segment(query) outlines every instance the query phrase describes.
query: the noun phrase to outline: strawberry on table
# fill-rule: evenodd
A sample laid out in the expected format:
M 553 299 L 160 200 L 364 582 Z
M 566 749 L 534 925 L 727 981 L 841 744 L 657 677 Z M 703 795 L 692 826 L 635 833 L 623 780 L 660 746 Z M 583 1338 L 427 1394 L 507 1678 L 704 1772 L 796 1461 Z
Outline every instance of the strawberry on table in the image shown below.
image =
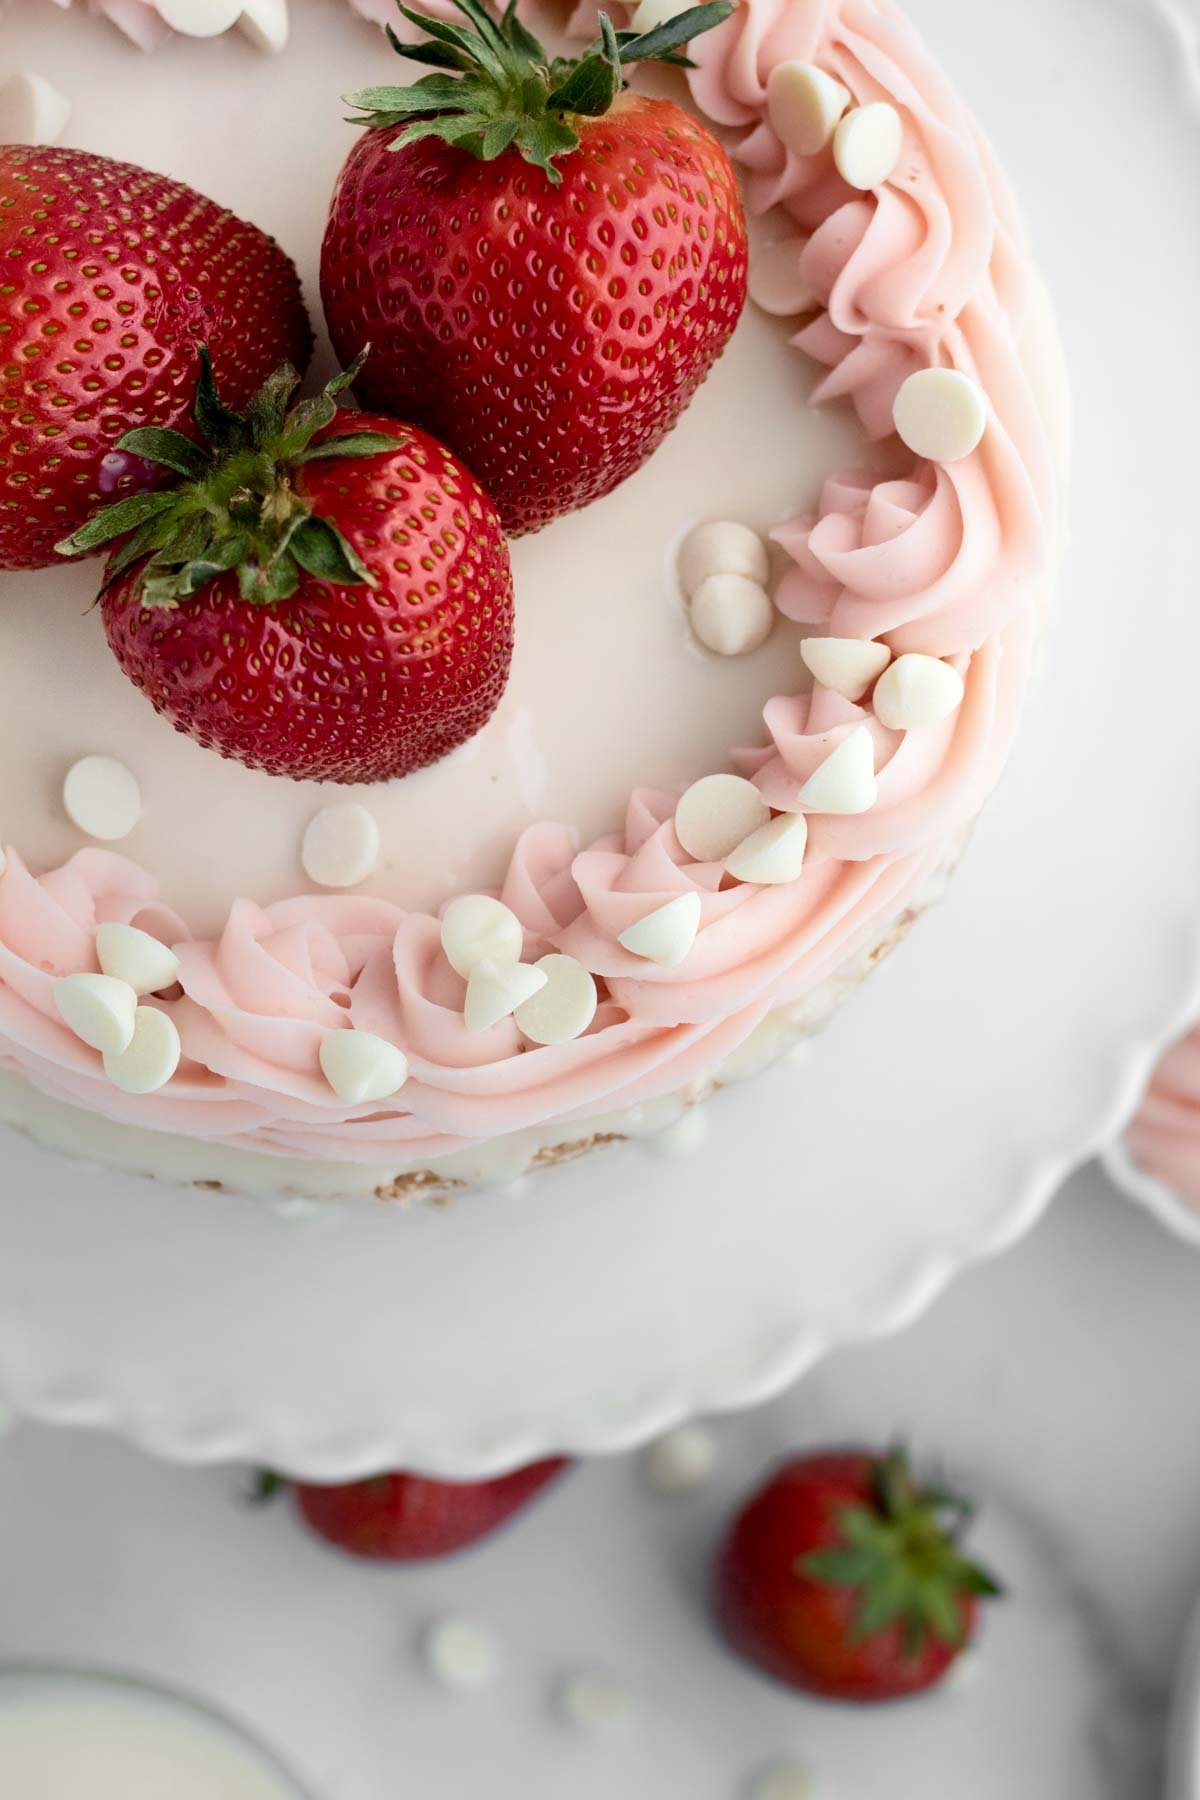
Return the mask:
M 76 149 L 0 146 L 0 569 L 39 568 L 56 562 L 55 544 L 107 502 L 153 484 L 160 474 L 116 442 L 134 427 L 175 427 L 187 422 L 195 394 L 198 346 L 206 343 L 228 402 L 240 407 L 284 361 L 304 368 L 313 342 L 295 268 L 269 236 L 175 180 Z
M 295 1504 L 303 1519 L 321 1536 L 338 1547 L 360 1557 L 396 1561 L 426 1560 L 449 1555 L 491 1534 L 532 1501 L 570 1465 L 563 1459 L 547 1459 L 500 1477 L 477 1483 L 452 1483 L 403 1472 L 387 1473 L 349 1484 L 331 1486 L 297 1483 L 294 1489 Z
M 107 639 L 124 672 L 171 724 L 203 745 L 273 775 L 337 782 L 374 782 L 402 776 L 443 756 L 483 727 L 506 687 L 513 642 L 513 586 L 507 547 L 494 506 L 453 453 L 422 431 L 381 415 L 337 409 L 336 397 L 356 378 L 358 363 L 315 398 L 292 403 L 299 378 L 287 366 L 270 379 L 242 415 L 227 408 L 218 396 L 207 354 L 202 352 L 194 413 L 200 444 L 173 431 L 145 429 L 126 434 L 117 447 L 175 471 L 177 486 L 122 499 L 59 546 L 65 555 L 86 553 L 119 539 L 101 596 Z
M 729 16 L 728 4 L 701 5 L 644 34 L 617 33 L 602 15 L 602 38 L 579 60 L 551 59 L 510 8 L 497 23 L 476 0 L 456 0 L 465 22 L 452 24 L 400 9 L 428 35 L 412 46 L 391 38 L 399 53 L 435 70 L 409 87 L 372 87 L 350 96 L 368 127 L 348 158 L 336 189 L 322 255 L 322 295 L 331 336 L 344 361 L 370 340 L 375 347 L 359 392 L 366 403 L 420 422 L 454 448 L 488 487 L 511 534 L 532 530 L 609 492 L 644 463 L 676 421 L 729 339 L 745 302 L 747 263 L 745 222 L 732 165 L 711 132 L 671 100 L 634 95 L 623 86 L 626 67 L 648 59 L 679 63 L 687 40 Z
M 731 1644 L 752 1661 L 795 1688 L 857 1703 L 891 1700 L 922 1692 L 940 1680 L 976 1633 L 979 1600 L 1001 1592 L 992 1577 L 962 1553 L 958 1541 L 972 1513 L 966 1501 L 942 1488 L 916 1485 L 903 1452 L 839 1451 L 801 1456 L 780 1466 L 734 1519 L 717 1558 L 715 1598 L 718 1623 Z

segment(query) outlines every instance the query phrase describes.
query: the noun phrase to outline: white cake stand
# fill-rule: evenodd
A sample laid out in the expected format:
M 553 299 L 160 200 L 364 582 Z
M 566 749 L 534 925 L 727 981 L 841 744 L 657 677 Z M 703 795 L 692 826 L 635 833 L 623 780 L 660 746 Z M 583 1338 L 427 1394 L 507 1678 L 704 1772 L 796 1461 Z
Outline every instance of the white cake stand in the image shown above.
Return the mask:
M 112 1427 L 179 1459 L 256 1458 L 305 1475 L 337 1478 L 392 1464 L 474 1475 L 556 1448 L 590 1453 L 623 1447 L 694 1411 L 746 1406 L 779 1390 L 834 1343 L 900 1326 L 967 1262 L 1008 1245 L 1034 1222 L 1065 1170 L 1120 1128 L 1158 1051 L 1192 1005 L 1200 905 L 1200 611 L 1196 598 L 1199 233 L 1195 204 L 1200 62 L 1179 1 L 1018 0 L 991 14 L 947 0 L 914 0 L 914 12 L 989 124 L 1024 200 L 1065 331 L 1077 406 L 1074 545 L 1049 659 L 1012 767 L 944 904 L 842 1014 L 804 1062 L 718 1099 L 701 1149 L 672 1162 L 623 1146 L 509 1192 L 479 1192 L 444 1212 L 328 1208 L 300 1217 L 227 1196 L 183 1192 L 68 1165 L 8 1136 L 0 1176 L 0 1388 L 21 1410 L 67 1423 Z M 17 8 L 4 30 L 15 57 L 42 10 Z M 179 83 L 187 63 L 173 52 L 162 75 Z

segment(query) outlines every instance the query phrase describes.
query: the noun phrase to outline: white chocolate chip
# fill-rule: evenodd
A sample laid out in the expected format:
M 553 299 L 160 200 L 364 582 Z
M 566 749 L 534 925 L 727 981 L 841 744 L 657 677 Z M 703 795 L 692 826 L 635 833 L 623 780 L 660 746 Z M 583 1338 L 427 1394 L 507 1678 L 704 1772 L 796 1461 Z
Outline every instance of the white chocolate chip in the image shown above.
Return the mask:
M 767 85 L 767 117 L 772 129 L 788 149 L 800 156 L 814 155 L 827 145 L 851 98 L 849 91 L 832 77 L 812 64 L 800 61 L 784 61 L 772 68 Z
M 802 239 L 794 237 L 776 243 L 756 252 L 751 259 L 748 281 L 748 297 L 763 311 L 774 316 L 788 317 L 813 309 L 817 304 L 815 295 L 799 273 L 799 261 L 806 242 Z
M 98 927 L 96 935 L 96 952 L 103 973 L 127 983 L 139 997 L 159 992 L 174 985 L 179 971 L 179 960 L 175 953 L 150 934 L 130 925 L 107 921 Z
M 716 774 L 702 778 L 691 785 L 679 800 L 674 817 L 674 828 L 680 844 L 687 854 L 701 862 L 721 861 L 749 835 L 770 821 L 770 809 L 757 788 L 745 778 L 731 774 Z
M 451 900 L 441 920 L 441 943 L 447 959 L 458 974 L 468 977 L 476 963 L 485 959 L 498 963 L 519 961 L 523 948 L 523 930 L 517 916 L 499 900 L 480 894 L 467 894 Z
M 106 1055 L 118 1055 L 127 1050 L 133 1039 L 138 996 L 127 983 L 103 974 L 82 973 L 61 978 L 55 983 L 54 995 L 56 1006 L 63 1020 L 82 1042 Z
M 858 725 L 825 759 L 799 791 L 798 799 L 801 804 L 818 813 L 852 815 L 867 811 L 875 802 L 874 746 L 869 729 Z
M 498 962 L 485 958 L 474 964 L 469 975 L 464 1010 L 466 1030 L 473 1035 L 486 1031 L 508 1016 L 548 985 L 548 973 L 537 967 L 517 962 Z
M 580 1730 L 590 1733 L 610 1733 L 625 1728 L 633 1710 L 628 1690 L 609 1675 L 594 1671 L 579 1671 L 564 1677 L 559 1686 L 557 1699 L 559 1712 L 565 1721 Z
M 890 730 L 908 730 L 938 723 L 949 716 L 961 703 L 965 691 L 962 677 L 950 663 L 923 654 L 909 653 L 898 657 L 877 684 L 872 703 L 877 717 Z
M 791 1761 L 777 1763 L 757 1776 L 749 1790 L 749 1800 L 817 1800 L 818 1792 L 817 1785 L 811 1772 L 800 1764 Z
M 408 1078 L 408 1062 L 402 1051 L 392 1043 L 371 1033 L 350 1028 L 331 1031 L 322 1040 L 319 1051 L 320 1065 L 330 1088 L 346 1104 L 357 1105 L 383 1101 L 395 1095 Z
M 805 814 L 784 814 L 778 816 L 748 836 L 725 859 L 725 870 L 736 880 L 761 885 L 779 885 L 796 880 L 801 873 L 807 845 L 808 828 Z
M 680 548 L 677 566 L 680 585 L 686 597 L 691 599 L 703 582 L 713 575 L 739 575 L 761 586 L 769 579 L 769 557 L 767 547 L 760 535 L 741 522 L 729 520 L 713 520 L 701 523 L 688 532 Z
M 302 842 L 301 861 L 305 872 L 316 885 L 328 888 L 351 888 L 366 880 L 376 867 L 380 846 L 379 828 L 373 815 L 358 802 L 346 801 L 322 809 L 308 822 Z
M 238 27 L 260 51 L 277 54 L 287 46 L 289 35 L 287 0 L 243 0 L 243 9 Z
M 619 934 L 619 943 L 633 954 L 664 967 L 674 967 L 683 962 L 693 947 L 700 923 L 701 905 L 699 893 L 689 891 L 674 898 L 645 916 Z
M 63 789 L 64 806 L 73 823 L 87 835 L 106 842 L 125 838 L 137 824 L 142 812 L 142 800 L 139 786 L 131 771 L 117 759 L 103 755 L 90 755 L 76 762 L 67 773 Z
M 421 1641 L 421 1653 L 428 1672 L 443 1685 L 466 1691 L 479 1690 L 491 1684 L 498 1672 L 499 1658 L 494 1640 L 481 1626 L 467 1619 L 446 1618 L 436 1621 L 427 1628 Z
M 157 10 L 164 21 L 174 30 L 186 36 L 201 38 L 219 35 L 237 23 L 246 0 L 156 0 Z
M 700 1425 L 692 1423 L 680 1426 L 649 1445 L 643 1455 L 642 1464 L 645 1479 L 651 1488 L 662 1495 L 675 1497 L 694 1492 L 708 1483 L 715 1469 L 716 1459 L 715 1441 L 710 1431 Z
M 0 85 L 0 142 L 39 146 L 55 143 L 65 130 L 72 113 L 72 102 L 42 76 L 29 72 L 17 72 Z
M 105 1073 L 112 1084 L 126 1093 L 138 1095 L 159 1091 L 169 1082 L 177 1070 L 181 1055 L 180 1035 L 173 1021 L 166 1013 L 152 1007 L 137 1007 L 132 1038 L 124 1052 L 105 1054 L 104 1059 Z
M 897 434 L 916 455 L 937 463 L 954 463 L 973 453 L 987 429 L 987 406 L 979 386 L 958 370 L 931 367 L 911 374 L 900 387 L 894 403 L 893 418 Z
M 544 1046 L 564 1043 L 580 1036 L 592 1022 L 597 1008 L 597 990 L 593 975 L 576 959 L 568 955 L 553 953 L 542 957 L 533 967 L 545 974 L 546 984 L 540 991 L 514 1009 L 515 1020 L 522 1033 L 533 1042 Z
M 631 29 L 640 34 L 653 30 L 666 23 L 688 9 L 694 0 L 640 0 L 631 17 Z
M 703 581 L 693 596 L 690 617 L 694 634 L 705 647 L 723 656 L 737 656 L 758 648 L 767 639 L 774 623 L 774 607 L 764 588 L 743 576 L 732 574 L 715 574 Z
M 903 137 L 900 117 L 896 109 L 886 102 L 878 102 L 853 109 L 840 120 L 834 135 L 834 161 L 839 173 L 850 186 L 865 191 L 881 186 L 893 172 L 901 154 Z
M 800 648 L 802 658 L 817 682 L 851 701 L 859 701 L 890 662 L 891 652 L 888 646 L 869 640 L 828 637 L 812 637 L 803 641 Z

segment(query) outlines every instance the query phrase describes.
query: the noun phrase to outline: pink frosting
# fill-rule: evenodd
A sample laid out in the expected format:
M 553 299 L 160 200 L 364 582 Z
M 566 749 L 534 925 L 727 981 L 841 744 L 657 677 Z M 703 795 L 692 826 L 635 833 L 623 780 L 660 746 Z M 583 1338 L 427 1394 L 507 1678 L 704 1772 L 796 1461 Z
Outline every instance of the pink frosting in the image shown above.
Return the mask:
M 1190 1206 L 1200 1211 L 1200 1026 L 1167 1053 L 1157 1068 L 1125 1141 L 1134 1160 L 1151 1175 L 1162 1181 Z
M 878 934 L 926 884 L 992 788 L 1016 729 L 1054 533 L 1054 480 L 1047 443 L 1018 350 L 1030 270 L 1011 202 L 979 132 L 890 0 L 742 0 L 731 20 L 695 45 L 694 97 L 708 115 L 731 129 L 751 211 L 780 207 L 796 227 L 801 272 L 821 307 L 793 341 L 826 370 L 817 398 L 848 398 L 872 437 L 889 435 L 894 394 L 908 373 L 934 363 L 963 370 L 986 394 L 990 425 L 978 450 L 956 465 L 935 468 L 899 451 L 890 478 L 849 473 L 827 483 L 815 516 L 795 519 L 776 533 L 792 564 L 777 597 L 783 613 L 802 623 L 952 660 L 965 681 L 965 700 L 945 723 L 900 734 L 825 688 L 768 702 L 762 743 L 729 752 L 777 811 L 798 811 L 801 785 L 848 732 L 865 723 L 874 741 L 879 799 L 861 816 L 811 816 L 807 867 L 794 884 L 765 888 L 729 883 L 718 866 L 690 861 L 672 829 L 676 795 L 640 790 L 630 797 L 622 831 L 582 848 L 562 825 L 535 825 L 517 843 L 501 893 L 523 922 L 529 956 L 557 947 L 579 958 L 601 981 L 601 1008 L 579 1040 L 551 1048 L 526 1045 L 511 1018 L 474 1037 L 462 1022 L 463 984 L 442 955 L 437 919 L 372 900 L 302 896 L 264 908 L 237 901 L 217 942 L 191 941 L 181 922 L 154 908 L 152 880 L 124 859 L 90 850 L 36 880 L 14 852 L 0 881 L 0 1060 L 51 1094 L 116 1119 L 277 1153 L 410 1166 L 523 1127 L 569 1126 L 708 1077 L 774 1008 L 799 1000 Z M 185 1059 L 168 1088 L 146 1098 L 123 1096 L 105 1081 L 99 1058 L 65 1030 L 53 1005 L 54 976 L 94 966 L 94 927 L 106 917 L 136 921 L 178 949 L 180 988 L 159 1001 L 179 1026 Z M 900 111 L 905 145 L 893 179 L 866 197 L 843 184 L 827 151 L 802 160 L 784 150 L 764 119 L 766 77 L 778 59 L 812 59 L 847 85 L 857 102 L 887 100 Z M 349 1108 L 332 1096 L 317 1063 L 323 1034 L 349 1023 L 400 1045 L 411 1077 L 391 1104 Z M 683 892 L 700 896 L 701 930 L 685 962 L 668 970 L 635 957 L 617 941 L 628 924 Z

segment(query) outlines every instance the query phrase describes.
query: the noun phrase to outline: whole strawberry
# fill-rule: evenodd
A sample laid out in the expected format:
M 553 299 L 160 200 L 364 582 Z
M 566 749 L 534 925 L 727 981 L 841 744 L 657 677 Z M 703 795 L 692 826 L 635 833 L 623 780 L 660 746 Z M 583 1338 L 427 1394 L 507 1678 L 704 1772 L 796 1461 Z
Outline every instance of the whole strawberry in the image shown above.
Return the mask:
M 188 420 L 195 392 L 198 346 L 206 343 L 229 402 L 242 406 L 282 362 L 305 367 L 313 344 L 293 264 L 267 235 L 181 184 L 139 168 L 73 149 L 0 145 L 0 569 L 35 568 L 55 563 L 55 544 L 111 500 L 154 483 L 156 472 L 116 442 L 133 427 L 174 427 Z
M 992 1577 L 962 1554 L 957 1540 L 971 1513 L 964 1501 L 942 1489 L 916 1486 L 903 1454 L 850 1451 L 802 1456 L 779 1467 L 735 1519 L 719 1553 L 716 1575 L 717 1622 L 735 1649 L 795 1688 L 857 1703 L 891 1700 L 921 1692 L 940 1680 L 975 1633 L 979 1598 L 1000 1592 Z
M 489 1535 L 525 1507 L 569 1466 L 563 1459 L 549 1459 L 487 1481 L 470 1483 L 445 1482 L 405 1472 L 387 1473 L 345 1485 L 296 1484 L 294 1499 L 301 1516 L 318 1534 L 337 1547 L 364 1558 L 397 1561 L 427 1560 L 452 1554 Z
M 615 32 L 603 16 L 600 42 L 578 62 L 551 60 L 510 9 L 497 24 L 476 0 L 455 0 L 467 23 L 449 24 L 399 9 L 430 34 L 422 43 L 394 48 L 438 70 L 409 87 L 367 89 L 350 97 L 370 127 L 352 151 L 336 189 L 322 254 L 322 294 L 330 333 L 343 361 L 374 344 L 361 392 L 369 404 L 417 420 L 454 447 L 489 489 L 511 534 L 528 532 L 609 492 L 647 460 L 682 412 L 732 334 L 746 298 L 746 226 L 731 164 L 715 137 L 671 100 L 633 95 L 622 87 L 625 66 L 650 58 L 680 63 L 679 46 L 728 15 L 728 4 L 702 5 L 643 35 Z
M 205 746 L 274 775 L 335 782 L 374 782 L 402 776 L 442 756 L 481 729 L 504 691 L 513 647 L 513 589 L 507 546 L 491 501 L 456 457 L 422 431 L 373 414 L 337 410 L 335 396 L 354 380 L 357 365 L 315 398 L 291 405 L 298 378 L 289 367 L 276 373 L 241 416 L 222 405 L 203 352 L 195 413 L 201 445 L 171 431 L 140 429 L 120 440 L 120 447 L 175 470 L 179 485 L 119 501 L 59 547 L 65 555 L 83 553 L 120 538 L 101 597 L 108 641 L 124 671 L 166 719 Z

